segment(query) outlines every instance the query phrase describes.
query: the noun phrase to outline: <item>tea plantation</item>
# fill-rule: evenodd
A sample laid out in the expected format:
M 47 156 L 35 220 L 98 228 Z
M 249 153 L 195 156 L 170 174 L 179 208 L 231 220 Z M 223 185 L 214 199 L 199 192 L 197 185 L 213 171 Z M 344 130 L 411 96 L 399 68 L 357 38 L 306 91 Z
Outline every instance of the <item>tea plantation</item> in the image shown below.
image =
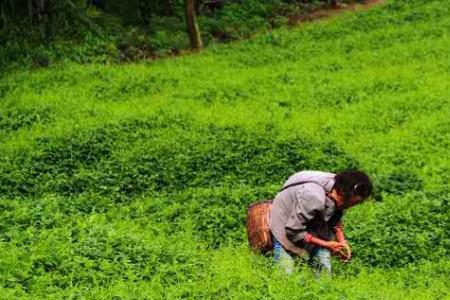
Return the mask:
M 199 54 L 128 65 L 61 64 L 42 69 L 18 70 L 2 75 L 0 82 L 0 299 L 410 299 L 450 299 L 450 184 L 450 1 L 393 0 L 369 10 L 343 14 L 334 18 L 259 35 L 249 40 L 213 47 Z M 271 258 L 255 255 L 248 249 L 245 227 L 246 210 L 249 203 L 272 197 L 291 174 L 304 169 L 338 171 L 357 167 L 371 175 L 377 190 L 373 200 L 349 210 L 344 219 L 348 239 L 353 248 L 354 259 L 346 265 L 334 260 L 335 277 L 317 279 L 308 268 L 300 264 L 295 275 L 288 277 L 273 267 Z

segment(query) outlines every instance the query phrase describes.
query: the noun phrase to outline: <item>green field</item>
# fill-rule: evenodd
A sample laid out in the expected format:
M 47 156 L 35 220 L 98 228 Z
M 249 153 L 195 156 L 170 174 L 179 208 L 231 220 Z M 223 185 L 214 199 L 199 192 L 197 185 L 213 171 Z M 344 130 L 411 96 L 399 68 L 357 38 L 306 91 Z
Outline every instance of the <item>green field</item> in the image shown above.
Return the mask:
M 418 1 L 396 0 L 370 10 L 344 14 L 334 18 L 259 35 L 249 40 L 209 48 L 200 54 L 128 65 L 60 64 L 43 69 L 19 70 L 2 75 L 0 82 L 0 299 L 389 299 L 450 299 L 450 211 L 450 1 Z M 334 261 L 335 277 L 318 279 L 301 263 L 295 276 L 288 277 L 273 267 L 271 259 L 252 254 L 248 248 L 245 227 L 246 209 L 250 203 L 274 196 L 284 181 L 294 172 L 306 169 L 336 171 L 357 167 L 371 175 L 377 190 L 375 200 L 353 208 L 344 217 L 347 236 L 355 257 L 348 265 Z

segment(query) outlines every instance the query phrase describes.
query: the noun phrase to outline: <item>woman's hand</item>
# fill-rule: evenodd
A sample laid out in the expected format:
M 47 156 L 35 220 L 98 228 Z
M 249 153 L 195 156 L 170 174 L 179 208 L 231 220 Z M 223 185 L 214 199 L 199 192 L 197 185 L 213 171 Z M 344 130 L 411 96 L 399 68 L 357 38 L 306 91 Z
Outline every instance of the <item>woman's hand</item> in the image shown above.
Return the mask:
M 348 243 L 344 243 L 344 247 L 342 248 L 338 251 L 334 253 L 333 254 L 337 256 L 340 260 L 344 262 L 348 262 L 351 258 L 352 256 L 351 249 Z
M 319 238 L 315 237 L 308 233 L 306 233 L 304 241 L 307 243 L 330 250 L 333 255 L 338 256 L 341 260 L 345 262 L 350 260 L 351 256 L 351 251 L 350 247 L 346 241 L 326 241 Z
M 333 241 L 329 241 L 331 242 L 327 242 L 326 248 L 330 250 L 333 253 L 339 253 L 346 245 L 345 243 Z

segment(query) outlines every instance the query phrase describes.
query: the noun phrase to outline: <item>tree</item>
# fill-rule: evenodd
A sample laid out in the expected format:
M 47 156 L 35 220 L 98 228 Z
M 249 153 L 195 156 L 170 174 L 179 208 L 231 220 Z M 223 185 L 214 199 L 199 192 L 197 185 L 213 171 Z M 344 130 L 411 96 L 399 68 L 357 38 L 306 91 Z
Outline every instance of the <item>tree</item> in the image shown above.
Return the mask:
M 185 4 L 185 14 L 187 31 L 189 36 L 191 48 L 194 49 L 199 50 L 203 48 L 203 45 L 198 25 L 196 20 L 194 0 L 184 0 Z
M 339 8 L 339 1 L 337 0 L 331 0 L 330 3 L 331 7 L 334 8 Z

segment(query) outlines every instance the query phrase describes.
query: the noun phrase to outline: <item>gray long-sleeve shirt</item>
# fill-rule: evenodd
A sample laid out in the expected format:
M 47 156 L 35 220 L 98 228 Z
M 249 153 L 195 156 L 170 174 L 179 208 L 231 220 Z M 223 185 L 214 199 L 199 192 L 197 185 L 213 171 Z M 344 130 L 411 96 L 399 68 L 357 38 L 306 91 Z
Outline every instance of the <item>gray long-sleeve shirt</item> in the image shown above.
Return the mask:
M 274 199 L 269 221 L 269 227 L 276 239 L 289 251 L 298 254 L 305 254 L 305 247 L 303 240 L 307 232 L 326 240 L 330 240 L 333 234 L 331 228 L 339 222 L 342 216 L 342 211 L 337 209 L 334 202 L 327 194 L 333 187 L 335 174 L 331 173 L 316 171 L 303 171 L 295 174 L 288 179 L 283 186 L 302 181 L 308 181 L 310 182 L 290 187 L 278 193 Z

